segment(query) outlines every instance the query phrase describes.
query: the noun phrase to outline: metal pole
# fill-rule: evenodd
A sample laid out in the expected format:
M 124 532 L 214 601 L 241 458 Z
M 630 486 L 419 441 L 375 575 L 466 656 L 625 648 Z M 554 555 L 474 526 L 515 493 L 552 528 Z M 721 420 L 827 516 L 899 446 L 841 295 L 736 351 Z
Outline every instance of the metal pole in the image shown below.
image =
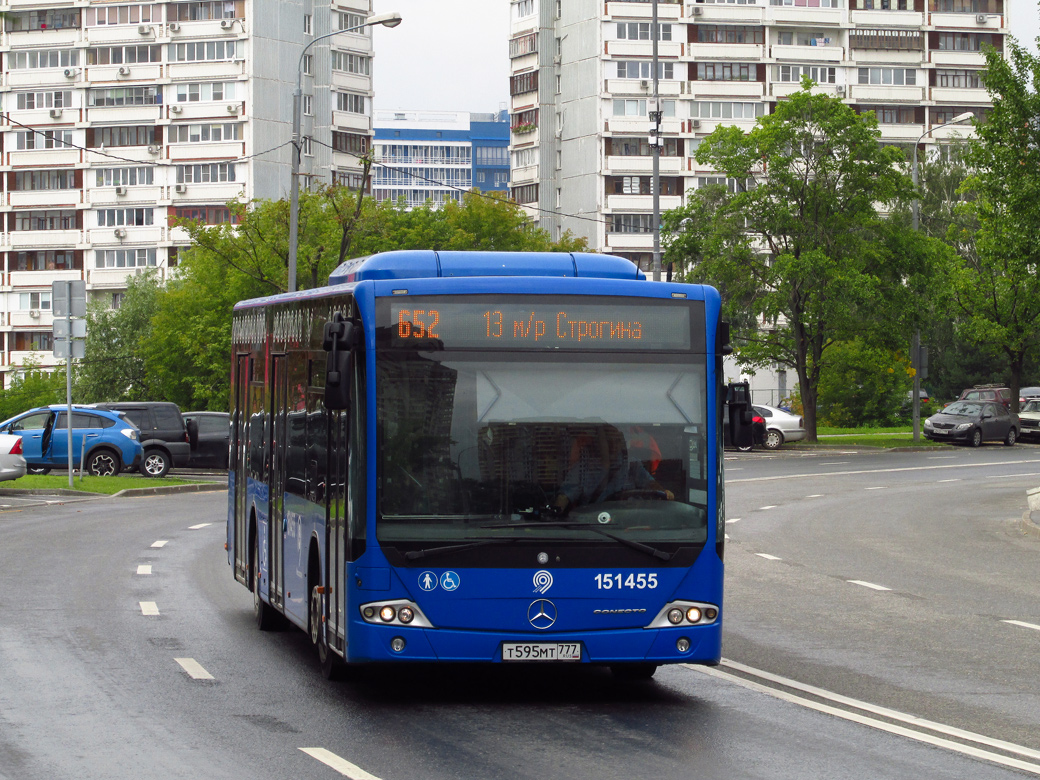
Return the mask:
M 652 9 L 652 42 L 653 114 L 652 118 L 654 125 L 651 150 L 652 154 L 652 190 L 653 204 L 652 208 L 653 252 L 653 281 L 661 281 L 660 224 L 660 162 L 661 140 L 660 136 L 661 120 L 661 110 L 659 94 L 659 41 L 658 0 L 653 0 Z
M 72 323 L 72 281 L 66 280 L 66 293 L 67 309 L 66 318 L 67 330 L 66 342 L 68 351 L 66 361 L 67 419 L 67 448 L 68 482 L 69 490 L 73 489 L 73 477 L 74 469 L 73 465 L 72 406 L 71 394 L 72 390 L 72 346 L 73 342 Z

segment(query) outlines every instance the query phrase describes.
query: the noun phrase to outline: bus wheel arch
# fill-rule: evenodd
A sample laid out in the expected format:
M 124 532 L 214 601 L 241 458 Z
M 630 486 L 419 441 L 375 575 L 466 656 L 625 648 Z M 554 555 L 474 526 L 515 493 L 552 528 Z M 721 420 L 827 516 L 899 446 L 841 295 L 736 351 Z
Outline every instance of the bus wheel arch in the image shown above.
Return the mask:
M 273 607 L 262 599 L 260 592 L 260 551 L 255 508 L 250 511 L 249 534 L 249 546 L 250 544 L 248 583 L 253 599 L 254 616 L 257 628 L 261 631 L 270 631 L 278 627 L 278 616 Z

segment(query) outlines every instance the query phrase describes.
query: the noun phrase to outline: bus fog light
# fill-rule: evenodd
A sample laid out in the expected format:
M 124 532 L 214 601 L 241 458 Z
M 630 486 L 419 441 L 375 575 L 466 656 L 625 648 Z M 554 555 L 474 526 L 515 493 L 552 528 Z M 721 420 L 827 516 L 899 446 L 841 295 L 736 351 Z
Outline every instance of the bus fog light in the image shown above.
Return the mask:
M 683 611 L 677 608 L 673 608 L 667 613 L 667 617 L 670 623 L 677 625 L 682 622 L 684 615 Z
M 686 612 L 686 619 L 691 623 L 697 623 L 701 620 L 702 614 L 701 609 L 694 607 L 690 607 Z
M 718 614 L 717 609 L 708 607 L 710 608 L 705 609 L 704 613 L 705 617 L 709 620 L 715 620 Z
M 390 622 L 394 620 L 396 613 L 394 607 L 390 606 L 385 606 L 381 608 L 379 613 L 380 619 L 386 622 Z
M 376 611 L 374 607 L 368 606 L 363 611 L 363 616 L 367 619 L 371 619 L 375 617 Z
M 686 637 L 682 637 L 677 640 L 676 644 L 676 648 L 679 653 L 686 653 L 690 650 L 691 644 L 690 640 Z
M 391 640 L 391 649 L 397 653 L 401 653 L 405 649 L 406 643 L 403 637 L 396 637 Z
M 397 617 L 400 622 L 404 624 L 408 624 L 412 622 L 415 615 L 413 610 L 409 607 L 403 607 L 398 610 Z

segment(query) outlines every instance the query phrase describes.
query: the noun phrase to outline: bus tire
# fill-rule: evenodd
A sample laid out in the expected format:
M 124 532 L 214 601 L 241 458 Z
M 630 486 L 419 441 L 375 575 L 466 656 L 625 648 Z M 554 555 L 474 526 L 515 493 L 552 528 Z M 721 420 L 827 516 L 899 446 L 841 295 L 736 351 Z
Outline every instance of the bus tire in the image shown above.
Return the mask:
M 253 539 L 253 553 L 250 568 L 251 589 L 253 596 L 253 609 L 257 628 L 261 631 L 271 631 L 277 627 L 278 618 L 277 614 L 271 606 L 263 601 L 260 594 L 259 545 L 259 539 L 254 530 Z
M 610 666 L 611 671 L 615 679 L 631 681 L 641 681 L 650 680 L 654 675 L 658 667 L 658 664 L 648 663 L 626 663 L 622 664 L 615 664 Z
M 344 667 L 343 663 L 339 656 L 328 647 L 323 628 L 323 599 L 318 586 L 312 586 L 309 607 L 309 631 L 312 644 L 316 647 L 323 677 L 334 681 L 342 678 Z

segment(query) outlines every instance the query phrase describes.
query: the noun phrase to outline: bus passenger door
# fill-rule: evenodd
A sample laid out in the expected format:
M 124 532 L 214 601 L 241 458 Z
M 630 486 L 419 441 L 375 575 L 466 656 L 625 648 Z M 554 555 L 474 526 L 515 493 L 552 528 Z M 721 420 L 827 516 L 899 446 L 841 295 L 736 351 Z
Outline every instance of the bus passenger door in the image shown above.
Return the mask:
M 249 457 L 248 434 L 250 404 L 249 385 L 251 377 L 251 355 L 241 354 L 237 356 L 235 369 L 234 456 L 230 465 L 235 474 L 234 519 L 233 539 L 234 549 L 234 572 L 236 580 L 248 586 L 252 582 L 249 570 L 251 553 L 250 547 L 247 491 Z
M 271 461 L 269 503 L 269 542 L 270 556 L 269 573 L 270 583 L 269 594 L 271 602 L 279 606 L 283 606 L 284 574 L 284 499 L 286 479 L 286 454 L 287 436 L 286 425 L 288 380 L 286 368 L 286 354 L 272 356 L 270 428 L 272 439 L 270 445 Z

